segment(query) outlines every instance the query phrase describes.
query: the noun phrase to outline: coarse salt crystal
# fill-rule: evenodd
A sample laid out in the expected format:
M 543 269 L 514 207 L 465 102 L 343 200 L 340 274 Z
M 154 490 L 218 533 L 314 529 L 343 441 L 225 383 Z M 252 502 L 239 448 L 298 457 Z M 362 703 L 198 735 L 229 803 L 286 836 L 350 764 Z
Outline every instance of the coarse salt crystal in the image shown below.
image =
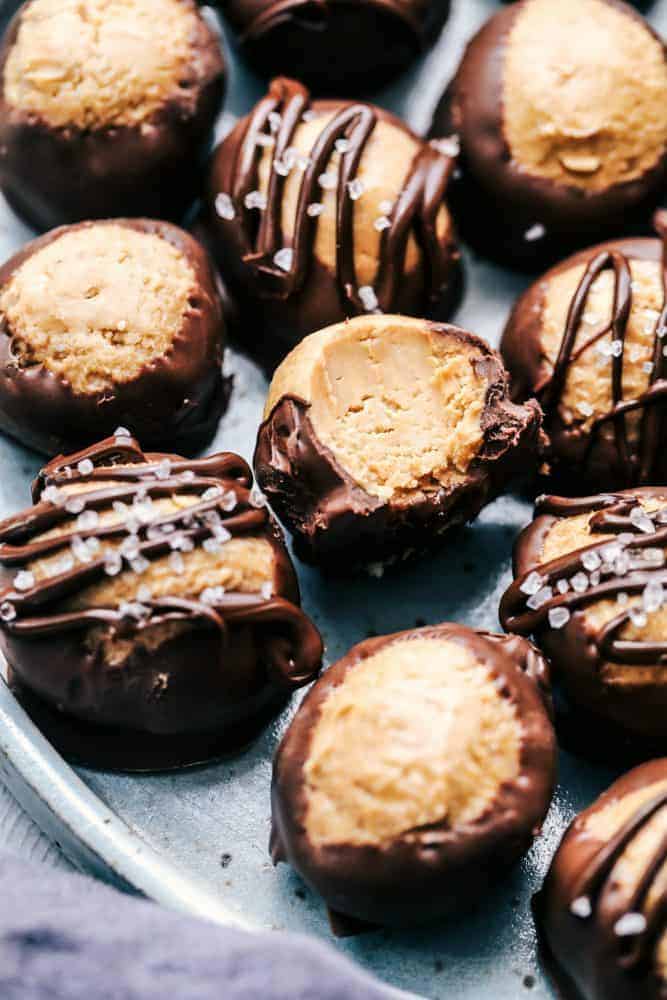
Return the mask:
M 645 612 L 639 606 L 633 606 L 629 608 L 628 614 L 633 625 L 638 628 L 642 628 L 646 626 L 648 618 Z
M 542 239 L 546 234 L 546 229 L 544 225 L 540 223 L 536 223 L 524 232 L 524 240 L 528 242 L 533 242 Z
M 337 152 L 341 154 L 348 152 L 351 146 L 349 139 L 345 138 L 340 138 L 336 140 L 334 145 Z
M 570 912 L 581 919 L 588 919 L 592 914 L 592 906 L 589 897 L 585 896 L 581 896 L 572 901 L 570 905 Z
M 222 488 L 219 486 L 212 486 L 205 490 L 201 497 L 202 501 L 207 501 L 217 499 L 222 496 L 223 492 Z
M 223 219 L 229 221 L 233 220 L 235 217 L 235 210 L 233 202 L 230 196 L 227 193 L 221 192 L 216 196 L 215 203 L 215 209 L 218 216 Z
M 171 471 L 171 463 L 169 459 L 165 458 L 158 463 L 155 469 L 155 477 L 159 480 L 163 480 L 169 478 Z
M 378 300 L 374 289 L 368 285 L 359 287 L 358 292 L 359 298 L 364 308 L 368 312 L 372 312 L 378 308 Z
M 544 582 L 544 578 L 534 571 L 531 571 L 519 587 L 521 592 L 531 596 L 540 590 Z
M 373 224 L 376 231 L 381 232 L 391 227 L 391 221 L 387 216 L 383 215 L 375 219 Z
M 551 608 L 548 613 L 548 619 L 550 627 L 557 629 L 561 628 L 570 620 L 570 613 L 566 607 L 559 607 Z
M 642 913 L 634 912 L 628 912 L 618 919 L 614 925 L 614 933 L 619 937 L 640 935 L 647 929 L 647 923 L 646 919 Z
M 266 581 L 262 585 L 260 589 L 260 595 L 263 600 L 267 601 L 271 599 L 272 595 L 272 586 L 270 582 Z
M 569 589 L 569 582 L 565 579 L 559 579 L 556 584 L 556 590 L 562 594 L 566 593 Z
M 104 570 L 107 575 L 111 576 L 115 576 L 122 570 L 122 559 L 120 554 L 115 551 L 110 551 L 105 554 L 104 563 Z
M 365 190 L 365 185 L 359 178 L 355 178 L 347 183 L 347 188 L 350 199 L 356 201 L 361 197 Z
M 386 215 L 390 215 L 393 210 L 394 206 L 394 202 L 390 200 L 384 200 L 379 203 L 379 210 L 382 214 Z
M 258 509 L 263 507 L 266 505 L 266 501 L 263 495 L 260 491 L 255 488 L 253 488 L 250 493 L 249 498 L 249 504 L 253 507 Z
M 16 589 L 20 591 L 26 591 L 32 588 L 35 583 L 35 579 L 33 573 L 29 571 L 19 571 L 14 579 L 13 584 Z
M 662 607 L 665 598 L 663 586 L 659 581 L 649 581 L 642 593 L 642 606 L 646 612 L 651 613 L 658 611 Z
M 582 564 L 587 571 L 593 571 L 599 568 L 601 564 L 601 559 L 599 554 L 594 550 L 583 552 L 581 559 Z
M 77 517 L 76 526 L 79 531 L 87 531 L 95 529 L 99 522 L 99 516 L 97 512 L 93 510 L 88 510 L 83 512 Z
M 570 582 L 573 590 L 577 593 L 581 593 L 585 592 L 589 585 L 589 580 L 586 574 L 580 571 L 571 578 Z
M 610 352 L 613 357 L 620 357 L 623 352 L 623 342 L 619 339 L 613 339 L 610 345 Z
M 553 596 L 552 588 L 549 586 L 545 586 L 529 597 L 525 605 L 532 610 L 537 610 L 549 601 Z
M 131 438 L 131 433 L 126 427 L 118 426 L 114 432 L 114 437 L 119 438 Z
M 460 140 L 457 134 L 431 140 L 430 146 L 443 155 L 454 158 L 460 154 Z
M 331 171 L 327 171 L 319 175 L 318 179 L 318 183 L 324 190 L 332 190 L 337 186 L 338 180 L 336 174 Z
M 89 459 L 82 459 L 77 465 L 77 470 L 81 475 L 85 476 L 90 475 L 94 471 L 94 467 L 93 462 Z
M 40 499 L 43 501 L 49 502 L 55 505 L 61 504 L 64 500 L 66 495 L 54 485 L 50 485 L 43 490 Z
M 0 619 L 6 622 L 12 622 L 16 617 L 16 610 L 11 602 L 5 601 L 0 604 Z
M 583 415 L 587 417 L 593 415 L 594 410 L 591 404 L 587 402 L 583 401 L 579 403 L 578 402 L 577 407 L 578 411 Z
M 79 496 L 73 496 L 68 498 L 64 505 L 66 512 L 73 514 L 79 514 L 85 509 L 85 500 Z
M 292 266 L 293 258 L 293 250 L 290 248 L 282 248 L 274 254 L 273 261 L 276 266 L 285 272 L 289 272 Z
M 140 555 L 130 561 L 130 565 L 133 572 L 140 574 L 144 572 L 149 568 L 150 564 L 149 560 L 142 555 Z
M 253 190 L 247 194 L 244 199 L 244 204 L 247 209 L 252 209 L 265 210 L 267 205 L 267 200 L 266 195 L 257 190 Z
M 314 218 L 320 216 L 324 210 L 324 205 L 320 202 L 314 202 L 309 204 L 306 210 L 309 217 Z

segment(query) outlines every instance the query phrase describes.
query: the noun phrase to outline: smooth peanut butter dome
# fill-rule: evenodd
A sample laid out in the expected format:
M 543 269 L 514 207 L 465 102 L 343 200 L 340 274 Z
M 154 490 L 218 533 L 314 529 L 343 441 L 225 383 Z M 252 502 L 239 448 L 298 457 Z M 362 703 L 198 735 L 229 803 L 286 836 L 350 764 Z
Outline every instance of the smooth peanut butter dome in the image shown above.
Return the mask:
M 0 294 L 0 309 L 18 367 L 41 364 L 65 379 L 77 393 L 96 392 L 135 377 L 148 362 L 170 350 L 173 340 L 182 328 L 196 284 L 195 273 L 182 252 L 157 234 L 140 232 L 114 223 L 66 232 L 25 260 L 16 270 Z
M 462 626 L 441 625 L 369 640 L 354 647 L 307 696 L 283 740 L 274 763 L 272 852 L 275 861 L 288 860 L 325 897 L 330 909 L 346 916 L 392 924 L 440 916 L 462 903 L 456 888 L 467 881 L 466 898 L 472 900 L 490 884 L 501 858 L 508 865 L 521 854 L 539 827 L 550 798 L 553 779 L 554 737 L 541 696 L 527 665 L 536 652 L 525 642 L 479 634 Z M 427 903 L 422 895 L 426 880 L 433 879 Z
M 572 984 L 581 1000 L 605 1000 L 609 997 L 639 997 L 656 1000 L 663 995 L 667 976 L 667 928 L 663 902 L 667 885 L 667 761 L 663 757 L 636 768 L 619 779 L 570 825 L 556 854 L 534 910 L 552 966 Z
M 194 462 L 167 454 L 145 454 L 122 427 L 115 436 L 89 449 L 48 464 L 35 486 L 35 506 L 0 524 L 0 556 L 5 584 L 0 599 L 0 624 L 3 647 L 15 675 L 34 693 L 77 717 L 94 722 L 163 734 L 231 727 L 268 709 L 285 692 L 315 674 L 322 647 L 318 635 L 299 607 L 298 587 L 287 554 L 265 506 L 250 492 L 247 466 L 235 455 L 215 455 Z M 195 649 L 203 657 L 196 669 L 191 662 Z
M 189 453 L 203 447 L 213 435 L 227 403 L 229 387 L 223 379 L 224 324 L 218 284 L 204 249 L 186 232 L 168 224 L 144 219 L 121 219 L 62 227 L 28 244 L 0 268 L 0 427 L 36 449 L 51 453 L 89 443 L 97 436 L 111 433 L 116 426 L 130 424 L 153 446 L 175 446 Z
M 190 72 L 188 64 L 199 21 L 194 5 L 184 0 L 31 0 L 22 15 L 18 31 L 4 67 L 4 94 L 9 104 L 42 119 L 54 127 L 72 125 L 82 129 L 115 125 L 137 125 L 146 120 L 186 84 L 183 80 Z
M 433 120 L 432 135 L 460 142 L 462 174 L 451 190 L 451 202 L 463 234 L 480 249 L 504 262 L 533 269 L 574 249 L 645 225 L 663 190 L 667 165 L 667 60 L 663 41 L 635 9 L 621 0 L 522 0 L 494 14 L 469 43 L 454 80 L 443 96 Z
M 574 707 L 617 727 L 621 734 L 642 737 L 658 748 L 664 744 L 664 710 L 667 697 L 667 671 L 663 663 L 667 649 L 667 621 L 665 556 L 667 536 L 667 489 L 655 487 L 569 500 L 553 496 L 538 499 L 535 521 L 520 535 L 515 548 L 515 581 L 506 593 L 501 604 L 501 620 L 506 630 L 533 636 L 552 661 L 556 678 L 560 680 Z
M 306 558 L 329 560 L 343 547 L 355 563 L 378 556 L 390 562 L 421 546 L 420 531 L 429 531 L 430 545 L 452 525 L 474 516 L 493 491 L 497 481 L 510 473 L 519 454 L 529 455 L 535 443 L 539 425 L 539 411 L 532 405 L 515 407 L 508 401 L 506 377 L 496 355 L 479 339 L 457 328 L 399 316 L 360 317 L 315 333 L 299 344 L 277 369 L 271 384 L 254 459 L 258 478 L 278 512 L 293 531 Z

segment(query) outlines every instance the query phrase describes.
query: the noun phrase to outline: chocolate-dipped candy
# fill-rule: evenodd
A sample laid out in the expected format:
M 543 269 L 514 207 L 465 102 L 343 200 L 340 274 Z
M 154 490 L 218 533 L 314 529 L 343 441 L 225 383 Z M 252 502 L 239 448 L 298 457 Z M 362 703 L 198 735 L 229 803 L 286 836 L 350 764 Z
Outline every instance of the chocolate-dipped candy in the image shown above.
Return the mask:
M 201 179 L 201 164 L 224 93 L 225 67 L 217 36 L 202 17 L 194 0 L 30 0 L 22 5 L 6 31 L 0 53 L 0 187 L 16 211 L 39 230 L 85 219 L 127 215 L 180 219 L 196 197 Z
M 532 673 L 523 672 L 541 659 L 526 641 L 494 639 L 460 625 L 443 624 L 371 639 L 357 645 L 330 669 L 305 697 L 278 750 L 273 771 L 271 852 L 274 862 L 287 860 L 325 900 L 340 931 L 351 930 L 350 920 L 385 925 L 419 923 L 457 913 L 476 903 L 529 847 L 549 807 L 555 779 L 556 757 L 554 733 Z
M 501 601 L 500 617 L 505 631 L 532 636 L 550 660 L 555 676 L 577 716 L 589 722 L 580 728 L 579 750 L 604 755 L 615 746 L 619 753 L 654 754 L 667 746 L 667 686 L 664 662 L 667 657 L 667 622 L 665 553 L 667 549 L 667 487 L 648 487 L 576 499 L 548 496 L 537 499 L 535 520 L 518 536 L 514 554 L 514 580 Z
M 356 95 L 378 88 L 398 74 L 434 43 L 449 14 L 450 0 L 310 0 L 229 0 L 222 4 L 223 12 L 237 32 L 242 53 L 259 73 L 269 77 L 293 72 L 297 66 L 299 79 L 319 93 Z
M 509 400 L 507 375 L 497 354 L 482 340 L 456 327 L 400 316 L 376 315 L 350 320 L 308 336 L 282 363 L 272 379 L 255 453 L 255 474 L 278 516 L 294 534 L 296 550 L 302 558 L 344 571 L 358 565 L 393 562 L 420 550 L 431 550 L 444 533 L 473 519 L 514 473 L 530 467 L 540 430 L 540 408 L 533 400 L 520 407 Z
M 112 433 L 117 425 L 129 426 L 149 447 L 172 448 L 190 454 L 204 446 L 214 434 L 228 398 L 228 386 L 222 375 L 224 324 L 216 279 L 204 249 L 185 232 L 165 222 L 120 219 L 62 227 L 28 244 L 0 268 L 0 428 L 30 446 L 51 455 L 76 448 Z
M 479 249 L 509 264 L 536 268 L 582 246 L 636 229 L 636 224 L 645 222 L 663 192 L 667 170 L 667 59 L 664 44 L 637 11 L 620 0 L 523 0 L 497 12 L 473 39 L 434 116 L 432 135 L 457 138 L 461 146 L 461 180 L 452 186 L 452 200 L 463 235 Z
M 300 608 L 297 580 L 277 527 L 251 492 L 251 471 L 240 457 L 225 452 L 194 461 L 162 453 L 143 453 L 136 441 L 120 428 L 116 435 L 76 454 L 55 459 L 43 469 L 33 487 L 34 505 L 0 524 L 0 560 L 4 581 L 0 597 L 0 644 L 15 679 L 62 714 L 114 729 L 116 760 L 136 767 L 144 758 L 122 759 L 135 737 L 149 734 L 145 749 L 190 753 L 190 745 L 227 748 L 245 740 L 283 704 L 290 691 L 316 677 L 322 650 L 319 634 Z M 92 745 L 83 748 L 84 755 L 94 753 L 99 736 L 93 730 Z
M 219 146 L 211 163 L 205 209 L 205 225 L 229 287 L 240 308 L 239 339 L 268 367 L 274 366 L 304 335 L 353 315 L 380 311 L 445 316 L 460 288 L 460 261 L 451 220 L 444 199 L 453 165 L 451 157 L 421 140 L 393 115 L 371 105 L 338 101 L 312 101 L 303 85 L 280 78 L 272 83 L 268 94 Z
M 599 490 L 667 482 L 667 425 L 664 418 L 667 405 L 667 340 L 667 256 L 666 252 L 667 212 L 657 216 L 661 239 L 626 239 L 603 244 L 579 253 L 549 271 L 520 297 L 509 319 L 500 349 L 512 378 L 513 395 L 519 400 L 535 395 L 543 407 L 549 444 L 545 454 L 549 470 L 564 487 L 573 486 L 582 493 L 582 481 Z
M 667 758 L 647 762 L 621 777 L 571 824 L 560 845 L 534 908 L 545 961 L 559 988 L 563 1000 L 662 1000 L 667 990 L 667 911 L 664 900 L 667 875 Z

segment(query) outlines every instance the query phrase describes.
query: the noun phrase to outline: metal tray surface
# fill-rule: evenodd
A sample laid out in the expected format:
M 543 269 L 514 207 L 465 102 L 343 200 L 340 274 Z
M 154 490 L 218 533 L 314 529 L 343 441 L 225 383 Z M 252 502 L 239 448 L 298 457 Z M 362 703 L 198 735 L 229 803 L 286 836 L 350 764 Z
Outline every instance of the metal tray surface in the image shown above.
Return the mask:
M 287 866 L 272 867 L 268 855 L 270 771 L 273 751 L 298 701 L 246 752 L 220 763 L 166 774 L 126 775 L 69 767 L 41 736 L 0 679 L 0 774 L 22 804 L 79 867 L 164 903 L 222 923 L 305 932 L 333 941 L 322 904 Z M 336 946 L 395 988 L 425 997 L 464 1000 L 542 1000 L 554 996 L 539 966 L 530 909 L 530 897 L 538 887 L 564 827 L 614 776 L 613 770 L 588 764 L 562 751 L 559 786 L 542 835 L 524 860 L 472 915 L 448 923 L 405 932 L 381 931 L 335 942 Z M 530 503 L 510 494 L 497 500 L 442 553 L 376 579 L 330 580 L 297 562 L 304 603 L 325 637 L 327 665 L 365 637 L 447 619 L 496 630 L 498 600 L 509 579 L 512 538 L 530 518 Z M 423 131 L 441 90 L 455 68 L 467 38 L 500 5 L 494 0 L 455 0 L 453 14 L 437 47 L 416 68 L 375 98 Z M 456 321 L 497 345 L 509 307 L 528 279 L 466 255 L 467 291 Z M 267 385 L 262 373 L 242 355 L 229 353 L 235 381 L 232 403 L 211 449 L 232 449 L 250 459 Z M 39 456 L 0 438 L 0 517 L 27 504 L 29 480 L 41 464 Z M 246 112 L 263 92 L 263 83 L 243 68 L 226 43 L 232 80 L 219 130 L 228 129 L 231 117 Z M 0 202 L 0 258 L 4 259 L 32 235 Z M 667 32 L 667 0 L 656 0 L 648 14 L 657 29 Z M 18 4 L 0 0 L 0 18 L 5 21 Z

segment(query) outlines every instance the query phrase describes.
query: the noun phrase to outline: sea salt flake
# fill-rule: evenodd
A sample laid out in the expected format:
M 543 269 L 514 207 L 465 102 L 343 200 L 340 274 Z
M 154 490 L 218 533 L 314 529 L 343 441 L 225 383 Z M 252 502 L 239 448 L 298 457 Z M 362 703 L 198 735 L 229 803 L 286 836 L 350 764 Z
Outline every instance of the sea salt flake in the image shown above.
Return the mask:
M 581 593 L 585 592 L 589 585 L 589 580 L 586 574 L 580 571 L 571 578 L 570 583 L 573 590 L 577 593 Z
M 308 205 L 306 210 L 309 217 L 314 218 L 320 216 L 324 210 L 324 205 L 320 202 L 313 202 Z
M 569 582 L 565 579 L 559 579 L 556 584 L 556 590 L 562 594 L 566 593 L 569 589 Z
M 81 475 L 86 476 L 91 474 L 94 470 L 94 466 L 93 462 L 89 459 L 82 459 L 77 465 L 77 470 Z
M 663 550 L 658 548 L 648 548 L 643 551 L 642 556 L 645 563 L 652 567 L 659 567 L 664 565 L 665 561 L 665 554 Z
M 148 617 L 152 610 L 139 602 L 130 602 L 122 601 L 118 607 L 118 612 L 121 617 L 126 618 L 132 618 L 138 620 Z
M 519 588 L 521 592 L 531 596 L 537 593 L 542 587 L 545 579 L 533 570 L 528 575 Z
M 267 196 L 258 190 L 254 190 L 247 193 L 244 199 L 244 204 L 247 209 L 257 209 L 261 211 L 265 210 L 267 205 Z
M 293 258 L 293 250 L 290 248 L 283 248 L 274 254 L 273 261 L 276 266 L 285 272 L 289 272 L 292 266 Z
M 104 563 L 104 570 L 107 575 L 111 576 L 115 576 L 122 570 L 122 557 L 117 551 L 110 551 L 105 554 Z
M 335 141 L 334 147 L 336 151 L 341 154 L 348 152 L 351 146 L 350 140 L 346 138 L 340 138 Z
M 587 417 L 593 415 L 594 409 L 591 404 L 585 401 L 583 401 L 579 403 L 578 402 L 577 407 L 578 411 L 583 415 Z
M 230 512 L 236 508 L 237 504 L 237 500 L 235 492 L 231 490 L 226 493 L 222 496 L 219 507 L 220 506 L 224 512 Z
M 128 535 L 122 542 L 119 548 L 120 554 L 128 559 L 133 559 L 137 557 L 140 550 L 139 541 L 136 535 Z
M 0 604 L 0 619 L 6 622 L 12 622 L 16 617 L 16 610 L 11 602 L 5 601 Z
M 220 551 L 222 547 L 221 541 L 214 537 L 209 537 L 204 540 L 203 545 L 204 550 L 210 553 L 216 553 Z
M 583 567 L 590 572 L 599 568 L 601 564 L 601 558 L 597 551 L 593 550 L 583 552 L 581 559 Z
M 217 499 L 222 496 L 223 492 L 222 488 L 219 486 L 212 486 L 203 493 L 201 498 L 203 501 L 207 501 Z
M 209 605 L 215 605 L 220 603 L 223 601 L 225 594 L 225 588 L 222 586 L 213 586 L 204 589 L 199 596 L 199 600 L 203 603 Z
M 614 571 L 616 575 L 623 576 L 627 574 L 630 569 L 630 559 L 629 554 L 625 551 L 621 551 L 614 561 Z
M 630 520 L 634 527 L 638 529 L 640 532 L 648 534 L 655 533 L 656 529 L 655 525 L 652 520 L 639 504 L 630 511 Z
M 273 163 L 273 168 L 277 174 L 284 177 L 288 176 L 292 167 L 283 159 L 276 158 Z
M 610 348 L 611 348 L 610 352 L 613 357 L 620 357 L 623 352 L 623 342 L 619 339 L 615 339 L 611 341 Z
M 591 586 L 596 587 L 600 582 L 601 578 L 601 574 L 600 570 L 595 570 L 591 572 L 589 578 Z
M 64 507 L 67 512 L 73 514 L 78 514 L 82 512 L 86 506 L 85 501 L 81 496 L 72 496 L 66 501 Z
M 219 217 L 225 220 L 230 221 L 235 218 L 235 210 L 233 202 L 230 196 L 227 193 L 221 192 L 216 196 L 215 203 L 215 210 Z
M 260 595 L 263 600 L 267 601 L 271 599 L 272 595 L 272 586 L 270 582 L 266 581 L 262 585 L 260 589 Z
M 54 505 L 59 505 L 64 502 L 66 495 L 64 492 L 53 485 L 50 485 L 43 490 L 40 499 L 44 501 L 52 503 Z
M 581 919 L 588 919 L 592 914 L 592 906 L 589 897 L 585 896 L 581 896 L 573 900 L 570 906 L 570 912 Z
M 31 589 L 35 583 L 35 579 L 32 572 L 23 570 L 18 572 L 14 579 L 13 584 L 16 589 L 20 591 L 26 591 Z
M 614 925 L 614 933 L 620 937 L 641 935 L 647 929 L 647 923 L 646 919 L 642 913 L 634 912 L 628 912 L 618 919 Z
M 570 620 L 570 613 L 568 609 L 562 606 L 560 607 L 551 608 L 548 613 L 548 619 L 550 627 L 557 629 L 561 628 Z
M 180 477 L 182 481 L 187 482 L 192 482 L 195 478 L 195 474 L 193 470 L 187 469 L 182 472 Z
M 638 606 L 633 606 L 629 608 L 628 614 L 633 625 L 638 628 L 642 628 L 646 626 L 647 622 L 647 614 Z
M 149 568 L 150 564 L 149 560 L 142 555 L 140 555 L 130 561 L 130 565 L 133 572 L 140 574 L 144 572 Z
M 524 232 L 524 240 L 528 242 L 533 242 L 542 239 L 546 234 L 546 229 L 544 225 L 540 223 L 536 223 Z
M 381 232 L 391 227 L 391 221 L 386 215 L 382 215 L 375 219 L 373 224 L 376 231 Z
M 229 541 L 232 537 L 231 533 L 222 525 L 218 525 L 213 528 L 213 533 L 218 542 L 225 543 Z
M 171 461 L 167 458 L 160 461 L 155 468 L 155 477 L 159 480 L 163 480 L 169 478 L 171 471 Z
M 78 536 L 75 536 L 72 540 L 70 547 L 73 556 L 78 562 L 87 563 L 92 561 L 93 555 L 85 541 Z
M 359 178 L 355 178 L 347 183 L 347 188 L 350 199 L 354 201 L 358 200 L 363 194 L 365 190 L 365 185 Z
M 654 366 L 652 362 L 646 362 L 642 363 L 642 369 L 645 373 L 650 374 L 654 371 L 653 370 Z
M 76 524 L 77 530 L 85 532 L 96 528 L 99 522 L 99 514 L 93 510 L 86 510 L 80 514 L 77 518 Z
M 359 298 L 364 308 L 368 312 L 372 312 L 378 308 L 378 300 L 374 289 L 369 285 L 359 287 L 358 292 Z
M 537 610 L 553 598 L 553 594 L 551 586 L 545 586 L 529 597 L 525 605 L 532 610 Z
M 53 571 L 54 575 L 58 575 L 69 572 L 74 567 L 74 559 L 70 553 L 64 553 L 53 565 Z
M 457 157 L 460 153 L 461 146 L 459 137 L 456 133 L 452 135 L 432 140 L 431 139 L 430 146 L 443 155 L 453 158 Z
M 331 190 L 336 188 L 338 182 L 337 175 L 330 170 L 319 175 L 318 180 L 318 184 L 325 190 Z
M 663 586 L 659 581 L 649 581 L 642 593 L 642 606 L 647 613 L 652 613 L 657 611 L 662 607 L 665 597 Z
M 126 427 L 118 426 L 114 432 L 114 438 L 131 438 L 131 433 Z

